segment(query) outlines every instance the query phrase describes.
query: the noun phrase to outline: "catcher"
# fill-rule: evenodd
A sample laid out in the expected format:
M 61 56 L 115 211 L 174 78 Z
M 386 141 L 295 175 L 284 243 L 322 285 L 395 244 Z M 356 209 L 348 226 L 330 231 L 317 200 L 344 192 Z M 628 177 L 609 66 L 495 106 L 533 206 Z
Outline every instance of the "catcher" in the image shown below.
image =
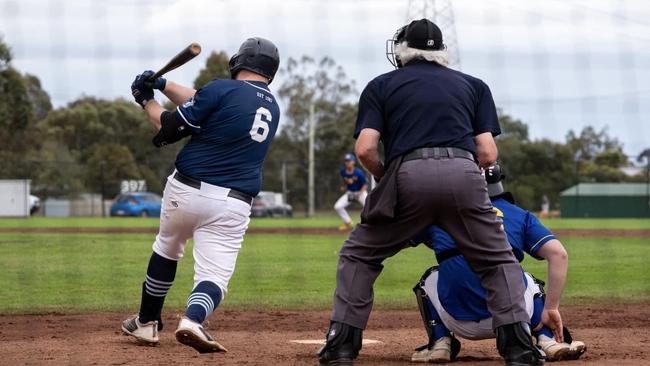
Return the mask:
M 486 291 L 481 285 L 478 275 L 473 272 L 449 235 L 438 227 L 432 226 L 413 239 L 412 244 L 423 242 L 434 250 L 438 265 L 426 271 L 414 289 L 429 340 L 428 344 L 418 347 L 412 357 L 413 362 L 444 363 L 454 361 L 460 350 L 460 344 L 455 335 L 472 340 L 496 338 L 492 328 L 492 319 L 486 304 Z M 526 252 L 537 260 L 548 260 L 548 286 L 545 294 L 542 282 L 527 272 L 521 271 L 526 283 L 525 300 L 533 335 L 537 338 L 537 345 L 545 354 L 548 361 L 578 359 L 586 350 L 585 343 L 573 340 L 567 328 L 563 326 L 561 315 L 558 309 L 567 274 L 568 256 L 561 242 L 530 213 L 515 205 L 514 198 L 510 192 L 505 192 L 502 183 L 505 178 L 497 164 L 486 170 L 485 175 L 488 186 L 488 193 L 498 216 L 502 218 L 509 242 L 517 259 L 521 262 Z

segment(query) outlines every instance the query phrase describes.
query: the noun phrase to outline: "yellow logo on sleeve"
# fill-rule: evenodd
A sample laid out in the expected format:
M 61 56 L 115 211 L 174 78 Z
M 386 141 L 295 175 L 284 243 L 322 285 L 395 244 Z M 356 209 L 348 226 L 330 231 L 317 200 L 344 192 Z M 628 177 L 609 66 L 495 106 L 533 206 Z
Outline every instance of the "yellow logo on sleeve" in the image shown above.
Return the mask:
M 495 207 L 493 207 L 494 212 L 496 213 L 497 217 L 501 218 L 505 217 L 504 216 L 503 212 L 499 209 Z M 500 231 L 505 231 L 504 227 L 503 222 L 502 220 L 498 220 L 501 221 L 500 227 Z

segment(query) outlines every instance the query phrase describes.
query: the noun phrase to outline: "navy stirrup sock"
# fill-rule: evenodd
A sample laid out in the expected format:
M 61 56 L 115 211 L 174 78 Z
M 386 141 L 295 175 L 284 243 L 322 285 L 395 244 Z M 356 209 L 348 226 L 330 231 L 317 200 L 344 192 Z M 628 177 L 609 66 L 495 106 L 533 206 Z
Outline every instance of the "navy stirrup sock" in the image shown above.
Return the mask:
M 151 256 L 148 266 L 146 278 L 142 286 L 142 297 L 139 315 L 139 322 L 144 323 L 158 319 L 158 329 L 162 330 L 162 324 L 161 313 L 165 298 L 174 281 L 178 262 L 164 258 L 154 252 Z
M 209 314 L 211 314 L 218 306 L 222 298 L 222 292 L 219 286 L 218 286 L 212 282 L 206 281 L 202 281 L 197 284 L 188 298 L 186 313 L 187 318 L 197 323 L 202 324 Z

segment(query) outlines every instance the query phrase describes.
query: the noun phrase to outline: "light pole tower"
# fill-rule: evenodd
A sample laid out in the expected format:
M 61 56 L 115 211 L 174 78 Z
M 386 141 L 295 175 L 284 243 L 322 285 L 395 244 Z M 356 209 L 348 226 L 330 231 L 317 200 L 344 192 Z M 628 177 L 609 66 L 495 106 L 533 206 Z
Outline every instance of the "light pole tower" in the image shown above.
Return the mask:
M 460 71 L 460 57 L 456 32 L 453 8 L 451 0 L 409 0 L 407 14 L 407 22 L 417 19 L 426 18 L 432 21 L 441 28 L 443 35 L 443 40 L 446 45 L 449 56 L 449 66 Z

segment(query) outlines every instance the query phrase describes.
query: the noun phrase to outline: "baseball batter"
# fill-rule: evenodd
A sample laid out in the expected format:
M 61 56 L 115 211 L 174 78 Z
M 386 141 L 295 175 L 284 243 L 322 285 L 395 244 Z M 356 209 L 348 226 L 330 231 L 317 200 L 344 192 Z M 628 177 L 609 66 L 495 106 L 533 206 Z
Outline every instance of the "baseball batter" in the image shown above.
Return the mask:
M 441 228 L 433 226 L 420 234 L 423 241 L 434 250 L 439 266 L 428 269 L 414 289 L 429 338 L 428 344 L 417 348 L 411 359 L 415 362 L 447 363 L 454 360 L 460 350 L 460 343 L 453 335 L 472 340 L 495 338 L 491 327 L 492 317 L 486 306 L 486 291 L 458 249 L 453 239 Z M 502 218 L 509 242 L 518 260 L 523 261 L 525 252 L 537 260 L 548 260 L 548 286 L 545 294 L 542 282 L 522 270 L 526 284 L 525 298 L 526 308 L 537 344 L 544 352 L 548 361 L 578 359 L 587 349 L 583 342 L 572 340 L 569 332 L 563 325 L 561 316 L 558 310 L 567 272 L 568 256 L 561 242 L 532 214 L 515 205 L 514 198 L 511 193 L 505 191 L 502 184 L 503 176 L 499 166 L 495 165 L 486 171 L 489 194 L 498 216 Z
M 148 345 L 159 344 L 158 330 L 162 330 L 161 312 L 165 298 L 174 281 L 178 261 L 182 258 L 188 239 L 193 238 L 194 285 L 187 302 L 187 307 L 175 333 L 176 339 L 202 353 L 227 351 L 201 327 L 204 321 L 218 306 L 224 298 L 249 221 L 252 199 L 260 191 L 262 166 L 278 126 L 280 111 L 275 98 L 268 88 L 279 66 L 279 54 L 275 45 L 268 40 L 256 37 L 247 39 L 231 59 L 229 65 L 232 80 L 213 80 L 197 91 L 161 78 L 149 80 L 153 72 L 147 71 L 137 76 L 131 87 L 136 102 L 144 108 L 151 122 L 158 131 L 152 142 L 158 147 L 176 142 L 188 136 L 189 140 L 179 153 L 175 163 L 176 170 L 168 177 L 164 192 L 159 231 L 154 243 L 142 289 L 140 312 L 123 322 L 121 328 L 123 332 Z M 154 99 L 153 89 L 159 89 L 178 106 L 174 111 L 166 111 Z
M 334 306 L 325 345 L 319 353 L 320 365 L 352 365 L 360 350 L 363 331 L 367 324 L 373 305 L 373 284 L 383 270 L 383 261 L 404 249 L 403 244 L 422 230 L 438 224 L 451 235 L 473 270 L 480 275 L 481 283 L 487 291 L 487 305 L 493 317 L 492 329 L 497 335 L 497 348 L 508 365 L 540 365 L 544 363 L 541 353 L 531 341 L 528 316 L 524 299 L 525 286 L 518 261 L 515 257 L 489 200 L 486 183 L 479 170 L 493 165 L 498 153 L 494 138 L 500 131 L 496 109 L 489 87 L 481 80 L 446 67 L 447 56 L 441 30 L 428 19 L 420 19 L 400 28 L 388 43 L 388 57 L 397 69 L 378 76 L 369 82 L 361 94 L 355 132 L 355 154 L 364 167 L 378 180 L 378 184 L 368 195 L 361 217 L 361 223 L 355 226 L 339 252 L 336 288 L 333 299 Z
M 344 162 L 345 166 L 341 168 L 340 173 L 345 185 L 345 192 L 335 203 L 334 208 L 337 212 L 343 221 L 342 225 L 338 229 L 344 231 L 349 230 L 353 227 L 353 223 L 346 209 L 352 201 L 357 201 L 362 205 L 364 205 L 367 195 L 367 184 L 364 172 L 356 166 L 356 160 L 353 154 L 349 153 L 344 156 Z

